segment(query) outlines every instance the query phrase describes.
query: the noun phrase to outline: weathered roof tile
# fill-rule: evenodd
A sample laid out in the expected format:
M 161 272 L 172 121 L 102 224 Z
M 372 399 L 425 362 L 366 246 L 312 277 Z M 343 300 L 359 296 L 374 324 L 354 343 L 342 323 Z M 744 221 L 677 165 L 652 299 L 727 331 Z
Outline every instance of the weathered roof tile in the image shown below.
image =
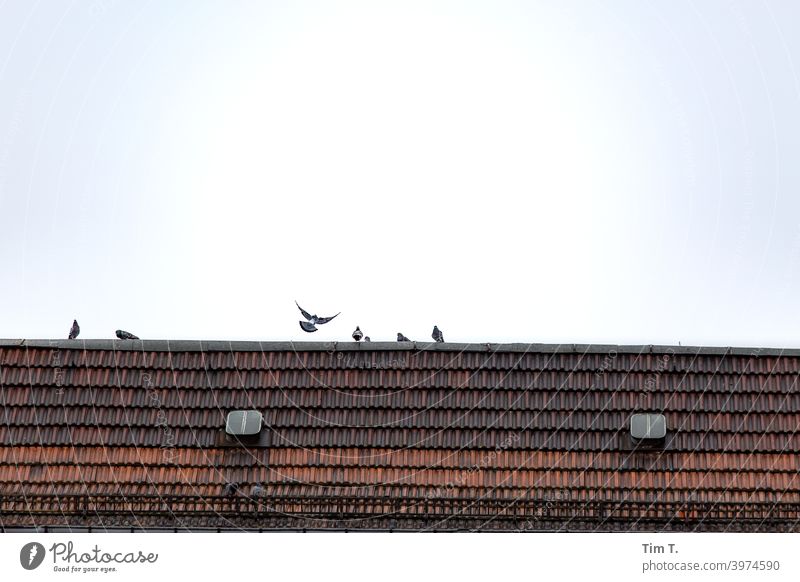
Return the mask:
M 302 523 L 316 527 L 384 527 L 390 517 L 412 528 L 518 529 L 520 520 L 547 529 L 602 529 L 796 530 L 800 508 L 799 456 L 800 394 L 797 389 L 800 351 L 634 346 L 592 346 L 413 344 L 318 344 L 210 342 L 0 341 L 0 347 L 0 509 L 3 525 L 29 525 L 33 509 L 42 525 L 98 523 L 108 525 L 142 524 L 152 527 L 174 524 L 176 510 L 189 527 L 302 527 Z M 267 422 L 260 443 L 246 448 L 220 446 L 225 417 L 233 409 L 259 409 Z M 662 449 L 633 450 L 626 434 L 631 413 L 652 410 L 666 415 L 668 435 Z M 221 497 L 225 479 L 240 481 L 246 493 L 253 483 L 262 482 L 269 493 L 253 516 L 253 499 Z

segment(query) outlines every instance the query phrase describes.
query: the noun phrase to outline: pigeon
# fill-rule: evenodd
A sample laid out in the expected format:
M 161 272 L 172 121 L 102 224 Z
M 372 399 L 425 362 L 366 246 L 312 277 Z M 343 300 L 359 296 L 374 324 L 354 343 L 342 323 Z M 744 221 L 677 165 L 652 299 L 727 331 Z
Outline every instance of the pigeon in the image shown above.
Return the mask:
M 305 331 L 309 333 L 317 331 L 316 325 L 321 325 L 327 323 L 339 315 L 342 312 L 330 317 L 319 317 L 316 315 L 312 315 L 299 306 L 295 300 L 295 302 L 298 308 L 307 321 L 299 321 L 300 327 Z
M 223 492 L 225 496 L 232 497 L 238 493 L 239 489 L 239 484 L 235 482 L 230 482 L 226 484 Z
M 80 328 L 78 324 L 77 320 L 74 320 L 69 333 L 68 339 L 72 340 L 77 338 L 80 332 Z
M 397 341 L 400 342 L 405 342 L 412 341 L 401 333 L 399 331 L 397 334 Z
M 251 497 L 261 497 L 265 496 L 265 490 L 263 486 L 259 483 L 256 483 L 251 489 L 251 494 L 250 492 Z
M 444 342 L 443 333 L 439 330 L 438 326 L 435 325 L 433 329 L 432 336 L 433 339 L 437 342 Z
M 140 338 L 126 331 L 120 330 L 116 330 L 116 337 L 121 340 L 135 340 L 140 339 Z
M 355 330 L 352 334 L 353 339 L 357 342 L 361 341 L 361 340 L 364 336 L 363 332 L 361 331 L 359 326 L 357 326 Z
M 371 342 L 371 338 L 368 336 L 367 335 L 364 339 L 365 343 L 367 342 Z

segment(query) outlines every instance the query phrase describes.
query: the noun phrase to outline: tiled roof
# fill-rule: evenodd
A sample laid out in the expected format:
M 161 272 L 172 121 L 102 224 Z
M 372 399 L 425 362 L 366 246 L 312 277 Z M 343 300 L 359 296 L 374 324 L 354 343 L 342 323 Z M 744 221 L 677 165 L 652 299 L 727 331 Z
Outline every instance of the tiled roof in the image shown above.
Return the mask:
M 356 529 L 800 531 L 800 392 L 800 351 L 642 346 L 475 344 L 104 341 L 1 340 L 0 351 L 0 524 L 5 529 L 29 526 L 157 528 Z M 228 411 L 253 408 L 264 414 L 265 427 L 256 443 L 238 447 L 225 442 L 224 427 Z M 662 412 L 669 430 L 662 448 L 635 449 L 628 435 L 630 416 L 637 412 Z M 231 498 L 222 494 L 226 482 L 240 482 L 241 492 Z M 266 495 L 251 499 L 250 488 L 262 482 Z

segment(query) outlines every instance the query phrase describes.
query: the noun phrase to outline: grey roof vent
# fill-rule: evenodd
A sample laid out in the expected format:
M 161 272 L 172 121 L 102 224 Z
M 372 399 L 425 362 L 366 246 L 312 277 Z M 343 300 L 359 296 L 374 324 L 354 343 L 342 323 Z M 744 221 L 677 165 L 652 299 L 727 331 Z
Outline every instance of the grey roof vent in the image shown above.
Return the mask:
M 259 434 L 262 428 L 263 418 L 260 412 L 253 410 L 237 410 L 229 413 L 227 417 L 226 426 L 226 434 L 234 436 L 250 436 Z
M 666 435 L 666 420 L 664 414 L 650 413 L 638 413 L 632 415 L 630 427 L 631 437 L 636 441 L 656 441 L 663 440 Z

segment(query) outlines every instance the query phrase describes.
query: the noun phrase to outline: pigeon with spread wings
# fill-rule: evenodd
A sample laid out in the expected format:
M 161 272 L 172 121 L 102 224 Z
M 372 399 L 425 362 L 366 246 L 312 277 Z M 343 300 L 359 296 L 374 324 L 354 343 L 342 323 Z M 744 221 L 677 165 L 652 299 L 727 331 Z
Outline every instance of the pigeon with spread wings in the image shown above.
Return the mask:
M 316 325 L 321 325 L 329 322 L 339 315 L 342 312 L 330 317 L 319 317 L 316 315 L 311 315 L 306 311 L 295 301 L 298 308 L 303 316 L 307 321 L 299 321 L 300 327 L 305 331 L 309 333 L 317 331 Z

